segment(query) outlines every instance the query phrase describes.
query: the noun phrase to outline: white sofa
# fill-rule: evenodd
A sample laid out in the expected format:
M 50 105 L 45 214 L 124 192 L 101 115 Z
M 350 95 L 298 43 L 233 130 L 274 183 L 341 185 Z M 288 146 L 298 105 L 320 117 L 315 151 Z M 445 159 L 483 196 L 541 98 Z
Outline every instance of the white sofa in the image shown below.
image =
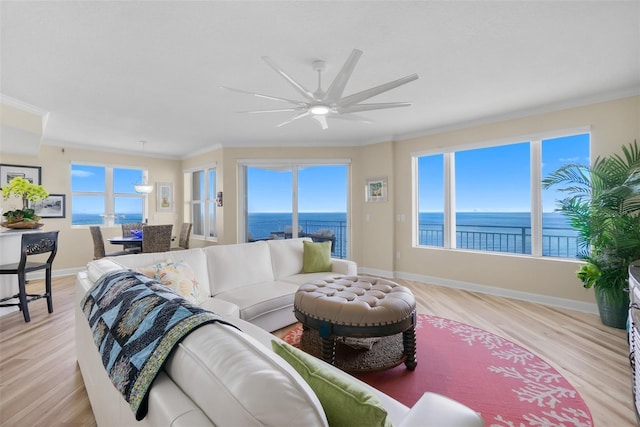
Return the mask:
M 268 332 L 296 322 L 292 309 L 294 294 L 299 285 L 311 279 L 332 274 L 356 274 L 356 265 L 352 261 L 332 259 L 332 272 L 301 274 L 304 238 L 231 245 L 226 245 L 156 254 L 138 254 L 107 258 L 88 263 L 87 270 L 77 274 L 75 311 L 77 358 L 98 426 L 256 426 L 261 425 L 284 426 L 327 426 L 326 416 L 318 398 L 304 380 L 287 362 L 272 351 L 271 341 L 277 339 Z M 241 330 L 219 323 L 204 325 L 187 336 L 174 350 L 150 389 L 147 416 L 138 422 L 129 405 L 111 383 L 92 338 L 92 334 L 80 303 L 85 294 L 104 273 L 125 268 L 138 268 L 166 260 L 182 261 L 190 265 L 209 297 L 200 305 L 221 315 Z M 483 426 L 482 419 L 473 410 L 442 396 L 428 393 L 411 409 L 354 378 L 348 377 L 379 398 L 388 413 L 389 420 L 396 426 Z M 332 372 L 347 375 L 332 366 L 318 361 Z

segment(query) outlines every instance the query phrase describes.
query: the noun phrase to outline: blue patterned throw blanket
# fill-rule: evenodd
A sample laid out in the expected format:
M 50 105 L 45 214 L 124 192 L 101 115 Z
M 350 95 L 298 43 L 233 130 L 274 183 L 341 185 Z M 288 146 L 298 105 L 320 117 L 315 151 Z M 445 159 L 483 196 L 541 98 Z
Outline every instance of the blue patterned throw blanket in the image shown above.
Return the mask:
M 84 298 L 81 304 L 93 334 L 94 341 L 99 351 L 104 366 L 113 384 L 124 397 L 139 421 L 147 415 L 148 392 L 153 381 L 174 347 L 189 333 L 204 324 L 214 322 L 228 323 L 221 320 L 218 315 L 193 305 L 169 288 L 142 274 L 127 269 L 105 274 L 101 277 Z

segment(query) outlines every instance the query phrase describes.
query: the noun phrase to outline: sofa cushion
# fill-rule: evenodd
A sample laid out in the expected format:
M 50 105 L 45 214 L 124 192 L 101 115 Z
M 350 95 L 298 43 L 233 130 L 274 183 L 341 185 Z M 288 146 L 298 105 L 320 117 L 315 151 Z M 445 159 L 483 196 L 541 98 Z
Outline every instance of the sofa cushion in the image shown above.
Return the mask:
M 295 370 L 269 349 L 248 335 L 232 327 L 220 324 L 206 324 L 188 335 L 168 359 L 165 369 L 170 378 L 203 410 L 214 425 L 245 426 L 290 426 L 327 426 L 326 417 L 318 399 L 310 388 Z
M 294 295 L 298 289 L 298 285 L 289 282 L 277 281 L 267 282 L 230 290 L 216 295 L 220 298 L 239 306 L 240 318 L 247 321 L 251 321 L 263 314 L 289 307 L 293 312 Z
M 206 255 L 212 296 L 228 290 L 259 283 L 273 281 L 274 279 L 268 243 L 261 241 L 257 242 L 240 244 L 208 246 L 202 250 Z
M 392 426 L 382 402 L 376 396 L 354 381 L 346 374 L 342 374 L 325 368 L 318 359 L 286 343 L 273 340 L 272 345 L 274 351 L 292 365 L 311 387 L 320 401 L 331 426 L 347 426 L 354 425 L 355 419 L 360 425 L 373 426 Z
M 274 275 L 276 280 L 292 275 L 301 273 L 303 266 L 303 241 L 311 242 L 311 238 L 297 238 L 295 239 L 285 239 L 269 240 L 266 242 L 269 246 Z
M 198 281 L 201 294 L 206 297 L 211 295 L 207 267 L 207 261 L 204 253 L 201 248 L 194 248 L 194 249 L 156 253 L 147 253 L 133 254 L 114 257 L 109 257 L 109 259 L 125 268 L 136 269 L 149 266 L 156 263 L 171 261 L 174 262 L 185 262 L 191 267 Z
M 123 269 L 124 267 L 120 264 L 113 261 L 114 256 L 109 258 L 103 258 L 93 261 L 92 261 L 87 264 L 87 272 L 89 280 L 93 283 L 97 282 L 99 278 L 106 273 Z
M 331 272 L 331 242 L 313 242 L 303 241 L 303 265 L 302 272 L 306 273 L 327 272 Z
M 199 305 L 205 300 L 205 296 L 201 293 L 199 282 L 195 275 L 192 268 L 186 263 L 182 261 L 174 262 L 170 261 L 153 264 L 147 267 L 138 268 L 137 270 L 145 275 L 158 281 L 164 285 L 169 287 L 193 304 Z

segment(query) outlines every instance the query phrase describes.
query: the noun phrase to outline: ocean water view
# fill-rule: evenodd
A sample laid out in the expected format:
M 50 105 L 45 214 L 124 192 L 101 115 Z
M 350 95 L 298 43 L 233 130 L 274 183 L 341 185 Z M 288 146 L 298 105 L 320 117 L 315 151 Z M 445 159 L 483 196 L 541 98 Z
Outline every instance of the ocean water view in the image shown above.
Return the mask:
M 501 212 L 462 212 L 456 214 L 456 247 L 464 249 L 527 254 L 531 254 L 531 235 L 530 214 L 525 212 Z M 347 214 L 343 212 L 303 212 L 298 214 L 299 235 L 304 236 L 309 235 L 325 237 L 333 240 L 332 255 L 343 258 L 347 257 Z M 577 233 L 561 213 L 543 213 L 543 229 L 542 252 L 544 256 L 575 258 L 578 252 L 577 241 Z M 249 213 L 247 227 L 249 240 L 264 240 L 274 238 L 287 238 L 291 236 L 292 213 Z M 423 213 L 419 216 L 419 244 L 429 246 L 444 246 L 443 213 Z M 72 214 L 73 225 L 102 224 L 102 216 L 98 214 Z M 143 222 L 141 214 L 116 214 L 115 223 Z
M 103 215 L 99 214 L 89 213 L 72 213 L 72 225 L 91 225 L 102 224 L 103 220 Z M 143 222 L 142 215 L 140 214 L 125 213 L 121 214 L 115 214 L 115 223 L 118 224 L 134 222 Z

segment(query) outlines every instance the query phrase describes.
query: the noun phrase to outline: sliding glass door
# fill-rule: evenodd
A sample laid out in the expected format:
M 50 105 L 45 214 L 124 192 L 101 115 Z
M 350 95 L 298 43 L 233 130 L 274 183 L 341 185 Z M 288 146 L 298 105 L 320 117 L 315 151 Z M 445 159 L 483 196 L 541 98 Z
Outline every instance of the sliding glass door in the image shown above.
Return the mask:
M 243 166 L 244 193 L 244 229 L 245 241 L 249 241 L 309 237 L 316 241 L 331 241 L 333 256 L 346 258 L 348 237 L 348 163 L 332 164 L 261 164 L 254 162 Z

